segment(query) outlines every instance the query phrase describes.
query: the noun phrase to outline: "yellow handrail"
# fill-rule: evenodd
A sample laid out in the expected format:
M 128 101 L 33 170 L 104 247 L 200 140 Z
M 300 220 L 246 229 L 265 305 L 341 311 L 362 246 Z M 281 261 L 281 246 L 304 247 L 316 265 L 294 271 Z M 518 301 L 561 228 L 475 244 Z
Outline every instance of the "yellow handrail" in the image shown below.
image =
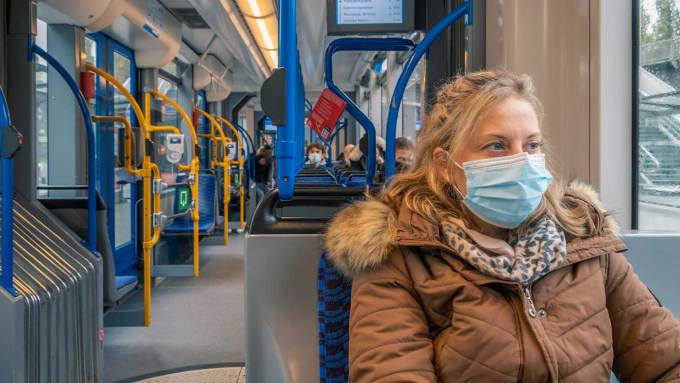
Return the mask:
M 116 79 L 110 74 L 91 64 L 87 63 L 86 65 L 86 69 L 102 77 L 112 84 L 127 100 L 130 104 L 136 117 L 142 131 L 144 138 L 148 139 L 150 138 L 150 134 L 145 123 L 146 120 L 141 108 L 135 99 L 125 86 Z
M 239 167 L 239 184 L 240 206 L 240 217 L 239 228 L 242 229 L 245 227 L 245 192 L 243 179 L 244 175 L 244 156 L 238 153 L 238 161 L 236 161 Z M 229 127 L 232 131 L 238 141 L 238 147 L 240 152 L 244 148 L 243 141 L 240 131 L 234 127 L 232 123 L 226 119 L 220 116 L 215 116 L 218 120 Z
M 151 325 L 151 255 L 155 244 L 158 240 L 153 240 L 159 235 L 151 236 L 152 218 L 152 208 L 153 203 L 151 194 L 151 181 L 152 173 L 155 169 L 157 179 L 161 179 L 157 166 L 151 162 L 150 154 L 146 152 L 146 147 L 142 144 L 143 156 L 143 166 L 141 171 L 143 183 L 143 270 L 144 300 L 144 323 L 147 328 Z M 115 87 L 127 100 L 130 104 L 139 123 L 142 134 L 145 140 L 150 139 L 150 133 L 146 123 L 146 119 L 136 100 L 123 84 L 110 74 L 88 63 L 85 69 L 96 74 L 105 79 Z M 158 201 L 156 209 L 160 209 L 160 201 Z M 154 235 L 161 229 L 155 228 Z
M 147 90 L 144 95 L 145 101 L 145 109 L 147 121 L 147 125 L 150 127 L 151 131 L 160 131 L 161 129 L 172 128 L 179 134 L 181 132 L 175 127 L 163 127 L 151 125 L 150 118 L 150 112 L 151 96 L 159 98 L 168 103 L 180 114 L 187 125 L 191 134 L 192 144 L 192 161 L 191 165 L 177 164 L 178 169 L 187 170 L 193 175 L 194 181 L 190 186 L 193 204 L 192 214 L 193 228 L 193 255 L 194 276 L 198 278 L 200 274 L 199 225 L 200 216 L 199 213 L 199 181 L 198 183 L 200 161 L 196 149 L 198 145 L 198 139 L 193 122 L 181 106 L 175 101 L 165 95 L 154 90 Z
M 223 154 L 221 162 L 213 158 L 211 162 L 214 166 L 220 166 L 223 168 L 224 176 L 223 199 L 224 221 L 224 244 L 228 245 L 228 208 L 230 200 L 230 188 L 231 182 L 230 165 L 226 157 L 226 145 L 227 139 L 220 125 L 214 117 L 200 108 L 194 108 L 197 112 L 209 120 L 211 125 L 211 133 L 209 136 L 213 142 L 213 157 L 217 156 L 216 143 L 218 142 L 222 142 L 223 148 Z M 220 133 L 220 137 L 216 137 L 214 133 L 216 129 Z

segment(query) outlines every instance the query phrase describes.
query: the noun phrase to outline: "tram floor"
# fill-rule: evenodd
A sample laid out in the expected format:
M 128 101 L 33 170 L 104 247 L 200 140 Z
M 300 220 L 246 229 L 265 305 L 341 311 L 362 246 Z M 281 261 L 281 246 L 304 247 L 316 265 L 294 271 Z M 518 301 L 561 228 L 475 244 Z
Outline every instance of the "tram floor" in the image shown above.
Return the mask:
M 130 382 L 170 373 L 202 368 L 237 367 L 243 366 L 245 358 L 244 343 L 243 280 L 244 272 L 244 235 L 231 235 L 228 247 L 222 246 L 222 236 L 205 239 L 201 245 L 201 278 L 170 278 L 164 280 L 152 290 L 152 324 L 150 328 L 128 327 L 106 328 L 104 346 L 104 382 Z M 141 299 L 141 293 L 130 300 Z

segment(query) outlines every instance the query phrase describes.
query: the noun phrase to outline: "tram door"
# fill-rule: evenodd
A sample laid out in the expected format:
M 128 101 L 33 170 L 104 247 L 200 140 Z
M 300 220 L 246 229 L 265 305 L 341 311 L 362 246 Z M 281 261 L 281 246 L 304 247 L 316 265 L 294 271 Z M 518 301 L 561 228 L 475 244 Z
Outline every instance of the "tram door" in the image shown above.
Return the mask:
M 137 245 L 136 211 L 137 191 L 135 178 L 128 173 L 124 165 L 124 128 L 121 124 L 98 123 L 96 129 L 97 153 L 97 177 L 98 187 L 107 206 L 108 233 L 115 259 L 116 275 L 132 275 L 136 274 L 137 256 Z M 135 96 L 136 90 L 136 69 L 133 51 L 101 33 L 86 35 L 84 46 L 89 62 L 111 74 Z M 95 109 L 97 115 L 117 115 L 127 117 L 133 127 L 138 125 L 128 100 L 111 85 L 97 78 Z

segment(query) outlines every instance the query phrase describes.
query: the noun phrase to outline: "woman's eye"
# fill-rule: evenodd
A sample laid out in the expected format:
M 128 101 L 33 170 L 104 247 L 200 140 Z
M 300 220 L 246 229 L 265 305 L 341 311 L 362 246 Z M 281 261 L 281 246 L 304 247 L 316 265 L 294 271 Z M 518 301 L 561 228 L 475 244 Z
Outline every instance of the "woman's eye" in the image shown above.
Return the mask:
M 494 151 L 500 151 L 504 149 L 503 144 L 499 142 L 494 142 L 496 143 L 492 143 L 486 146 L 486 149 Z
M 542 143 L 543 142 L 532 142 L 527 145 L 527 149 L 530 151 L 534 151 L 538 150 L 543 146 Z

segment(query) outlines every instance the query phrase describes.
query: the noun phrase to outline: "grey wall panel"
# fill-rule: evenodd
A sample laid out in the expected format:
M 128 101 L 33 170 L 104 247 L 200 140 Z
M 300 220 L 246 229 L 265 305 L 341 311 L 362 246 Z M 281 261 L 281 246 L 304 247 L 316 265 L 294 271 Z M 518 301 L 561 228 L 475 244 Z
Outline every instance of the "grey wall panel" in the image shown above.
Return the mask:
M 25 319 L 25 305 L 24 298 L 20 296 L 15 297 L 0 287 L 0 337 L 3 341 L 0 344 L 0 381 L 5 382 L 22 382 L 26 380 L 25 369 Z
M 318 266 L 322 248 L 320 235 L 246 235 L 245 282 L 246 362 L 249 382 L 319 382 L 319 376 L 317 302 L 317 292 L 316 285 Z

